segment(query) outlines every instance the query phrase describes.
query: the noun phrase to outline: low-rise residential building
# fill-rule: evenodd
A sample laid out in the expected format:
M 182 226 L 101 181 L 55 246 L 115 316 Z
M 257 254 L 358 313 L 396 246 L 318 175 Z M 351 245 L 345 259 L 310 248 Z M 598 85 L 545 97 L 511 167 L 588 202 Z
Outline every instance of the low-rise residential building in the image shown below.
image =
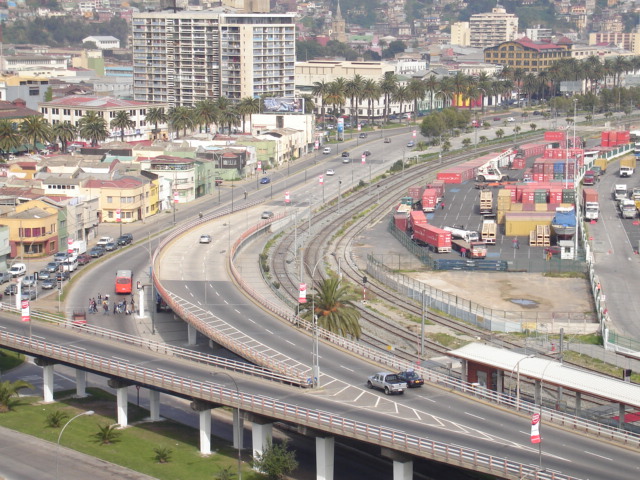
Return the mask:
M 42 199 L 37 199 L 17 204 L 13 210 L 0 216 L 0 224 L 9 227 L 10 257 L 14 258 L 18 257 L 27 258 L 47 256 L 57 252 L 62 241 L 61 234 L 66 238 L 66 222 L 60 225 L 59 217 L 60 211 L 65 209 L 56 206 L 53 202 Z M 67 216 L 62 214 L 62 218 Z
M 589 40 L 588 38 L 589 45 L 595 45 L 612 44 L 634 53 L 635 54 L 640 54 L 640 33 L 636 32 L 629 33 L 617 32 L 612 32 L 594 32 L 589 34 Z
M 159 192 L 159 200 L 163 205 L 162 209 L 166 209 L 171 202 L 178 203 L 188 203 L 197 198 L 197 191 L 203 191 L 206 189 L 200 182 L 204 181 L 198 171 L 200 161 L 193 158 L 185 158 L 174 156 L 160 155 L 152 158 L 139 158 L 140 167 L 144 171 L 154 174 L 165 183 L 170 183 L 170 190 Z
M 44 101 L 45 95 L 50 86 L 49 80 L 37 77 L 28 77 L 12 75 L 0 77 L 0 100 L 12 102 L 18 99 L 23 101 L 26 107 L 29 109 L 37 111 L 39 102 Z
M 107 180 L 99 179 L 88 179 L 83 186 L 83 194 L 90 195 L 87 190 L 98 191 L 100 196 L 99 207 L 99 214 L 100 222 L 111 223 L 131 223 L 142 220 L 157 213 L 158 203 L 158 193 L 157 184 L 143 175 L 138 176 L 126 175 L 121 177 Z
M 99 50 L 105 50 L 120 49 L 120 41 L 118 38 L 111 36 L 93 36 L 88 36 L 81 40 L 84 43 L 93 42 Z

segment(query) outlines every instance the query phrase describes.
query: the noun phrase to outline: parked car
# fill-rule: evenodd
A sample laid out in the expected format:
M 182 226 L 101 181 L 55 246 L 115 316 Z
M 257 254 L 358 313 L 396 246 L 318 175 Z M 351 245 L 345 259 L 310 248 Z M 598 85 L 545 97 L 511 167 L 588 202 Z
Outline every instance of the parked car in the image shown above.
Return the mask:
M 270 178 L 268 177 L 264 177 L 260 179 L 260 184 L 269 184 L 270 182 Z
M 269 219 L 274 217 L 274 213 L 271 211 L 263 211 L 261 215 L 261 219 Z
M 133 241 L 133 235 L 129 233 L 126 233 L 122 235 L 117 239 L 116 243 L 121 246 L 128 245 Z
M 391 138 L 387 137 L 384 138 L 384 143 L 391 143 Z
M 92 257 L 88 254 L 81 254 L 83 255 L 79 255 L 77 261 L 78 261 L 78 265 L 85 265 L 89 263 L 91 261 Z
M 359 134 L 359 138 L 367 138 L 368 134 L 363 132 Z
M 424 383 L 424 379 L 412 369 L 407 369 L 409 370 L 402 371 L 398 373 L 398 377 L 407 384 L 408 387 L 411 388 L 421 387 Z
M 507 120 L 507 122 L 515 122 L 515 118 L 513 117 L 508 117 Z
M 336 172 L 332 169 L 327 169 L 326 171 L 326 175 L 329 176 L 333 176 L 335 173 Z
M 349 157 L 350 155 L 351 154 L 347 151 L 343 151 L 341 155 L 343 157 Z
M 325 147 L 324 146 L 322 154 L 323 153 L 324 154 L 330 154 L 331 152 L 331 148 L 329 147 Z
M 31 287 L 35 285 L 36 285 L 37 281 L 35 276 L 33 275 L 25 275 L 22 280 L 22 285 L 25 287 Z
M 6 283 L 12 279 L 12 275 L 8 272 L 1 272 L 0 275 L 0 284 Z
M 407 144 L 407 148 L 408 147 L 410 148 L 415 146 L 415 142 L 412 140 L 413 141 L 409 141 Z
M 97 243 L 97 246 L 105 246 L 106 244 L 114 242 L 114 238 L 108 236 L 104 236 L 100 238 Z
M 203 235 L 201 235 L 199 241 L 200 244 L 207 244 L 211 243 L 212 239 L 211 235 L 205 234 Z
M 363 153 L 364 156 L 367 157 L 371 155 L 371 151 L 367 150 L 366 149 Z
M 97 247 L 94 247 L 89 251 L 89 255 L 93 258 L 95 258 L 103 256 L 105 252 L 104 248 L 96 246 Z
M 53 277 L 52 272 L 50 272 L 46 269 L 41 269 L 38 273 L 38 280 L 42 281 Z
M 70 277 L 69 272 L 66 271 L 56 272 L 56 281 L 64 281 L 69 279 Z
M 43 280 L 40 285 L 42 289 L 46 290 L 55 288 L 57 284 L 57 282 L 55 278 L 48 278 L 44 280 Z
M 58 252 L 54 254 L 53 257 L 54 262 L 59 263 L 57 264 L 64 262 L 69 256 L 70 255 L 66 252 Z
M 493 121 L 500 121 L 501 119 L 501 117 L 493 117 Z
M 14 277 L 25 275 L 27 271 L 26 265 L 23 263 L 14 263 L 9 270 L 9 273 Z
M 538 115 L 542 115 L 542 112 L 537 110 L 535 111 L 533 111 L 533 115 L 538 116 Z
M 117 250 L 118 246 L 115 242 L 109 242 L 104 246 L 104 250 L 107 252 L 109 252 Z
M 8 295 L 12 296 L 17 294 L 18 288 L 17 284 L 13 283 L 11 283 L 6 287 L 4 291 L 4 295 Z
M 21 300 L 25 301 L 26 300 L 35 300 L 37 297 L 37 291 L 34 289 L 23 289 L 21 292 Z
M 348 157 L 344 157 L 342 160 L 343 165 L 344 164 L 348 164 L 351 163 L 351 159 Z

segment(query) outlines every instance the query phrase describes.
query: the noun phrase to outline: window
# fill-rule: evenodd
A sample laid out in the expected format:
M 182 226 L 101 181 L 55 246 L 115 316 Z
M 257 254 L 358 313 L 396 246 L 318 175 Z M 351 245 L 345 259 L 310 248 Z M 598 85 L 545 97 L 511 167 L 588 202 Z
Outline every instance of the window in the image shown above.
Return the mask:
M 114 217 L 114 212 L 112 211 L 108 211 L 108 215 L 107 215 L 109 219 L 113 219 Z
M 57 115 L 59 114 L 59 109 L 57 108 L 52 108 L 52 114 Z
M 82 116 L 82 111 L 80 110 L 75 110 L 74 113 L 77 116 Z
M 48 112 L 48 108 L 47 107 L 43 107 L 42 109 L 42 113 L 45 114 L 49 113 Z
M 29 91 L 29 96 L 39 96 L 39 92 L 40 93 L 38 88 L 30 88 Z
M 69 116 L 71 114 L 71 110 L 69 109 L 63 109 L 63 114 Z
M 113 198 L 112 196 L 108 196 L 107 199 L 107 203 L 113 203 Z

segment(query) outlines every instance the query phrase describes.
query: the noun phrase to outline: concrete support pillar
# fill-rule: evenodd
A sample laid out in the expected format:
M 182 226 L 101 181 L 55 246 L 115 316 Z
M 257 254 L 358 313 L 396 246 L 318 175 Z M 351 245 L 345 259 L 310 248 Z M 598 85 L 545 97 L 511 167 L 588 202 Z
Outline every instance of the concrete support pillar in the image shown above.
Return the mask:
M 187 323 L 188 335 L 188 345 L 196 345 L 197 330 L 191 325 Z
M 575 393 L 575 397 L 576 409 L 575 415 L 579 417 L 580 415 L 581 417 L 581 392 L 576 391 Z
M 244 416 L 242 415 L 242 411 L 238 409 L 233 409 L 233 447 L 236 449 L 242 449 L 243 447 L 244 419 Z
M 534 396 L 535 402 L 538 406 L 542 404 L 542 393 L 541 382 L 538 380 L 535 381 Z
M 267 446 L 272 440 L 272 431 L 273 423 L 258 423 L 254 422 L 252 425 L 252 444 L 253 456 L 262 455 L 262 454 Z
M 117 404 L 117 423 L 123 428 L 128 426 L 128 385 L 123 387 L 117 388 L 116 392 Z
M 200 453 L 206 455 L 211 454 L 211 410 L 209 409 L 199 411 L 199 422 L 200 444 Z
M 496 392 L 499 394 L 503 393 L 504 389 L 504 371 L 500 370 L 497 371 L 496 380 Z
M 76 396 L 79 398 L 83 398 L 87 396 L 86 392 L 87 376 L 87 372 L 80 369 L 75 369 L 76 377 Z
M 48 365 L 43 365 L 43 398 L 45 403 L 49 403 L 54 401 L 54 364 Z
M 317 480 L 333 480 L 334 476 L 334 465 L 335 461 L 334 456 L 335 441 L 334 437 L 316 437 L 316 456 Z
M 403 462 L 394 460 L 393 465 L 393 480 L 412 480 L 413 476 L 413 461 L 407 461 Z
M 619 407 L 619 411 L 618 428 L 621 429 L 623 428 L 625 421 L 625 409 L 626 405 L 620 402 Z
M 159 398 L 160 392 L 155 390 L 149 390 L 150 412 L 150 421 L 160 421 L 160 402 Z
M 464 382 L 468 382 L 468 364 L 467 360 L 463 359 L 461 361 L 461 380 Z
M 561 406 L 561 404 L 563 393 L 563 387 L 559 386 L 558 385 L 557 390 L 556 410 L 559 410 Z

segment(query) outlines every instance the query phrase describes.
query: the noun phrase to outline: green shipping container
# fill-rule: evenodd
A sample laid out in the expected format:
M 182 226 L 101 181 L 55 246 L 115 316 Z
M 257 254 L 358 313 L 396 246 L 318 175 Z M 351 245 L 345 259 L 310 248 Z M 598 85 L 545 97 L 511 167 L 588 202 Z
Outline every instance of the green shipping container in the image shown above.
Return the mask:
M 575 203 L 575 191 L 572 189 L 563 189 L 562 192 L 562 203 L 576 204 Z
M 539 204 L 543 203 L 547 203 L 547 191 L 543 189 L 536 189 L 534 193 L 534 203 Z

